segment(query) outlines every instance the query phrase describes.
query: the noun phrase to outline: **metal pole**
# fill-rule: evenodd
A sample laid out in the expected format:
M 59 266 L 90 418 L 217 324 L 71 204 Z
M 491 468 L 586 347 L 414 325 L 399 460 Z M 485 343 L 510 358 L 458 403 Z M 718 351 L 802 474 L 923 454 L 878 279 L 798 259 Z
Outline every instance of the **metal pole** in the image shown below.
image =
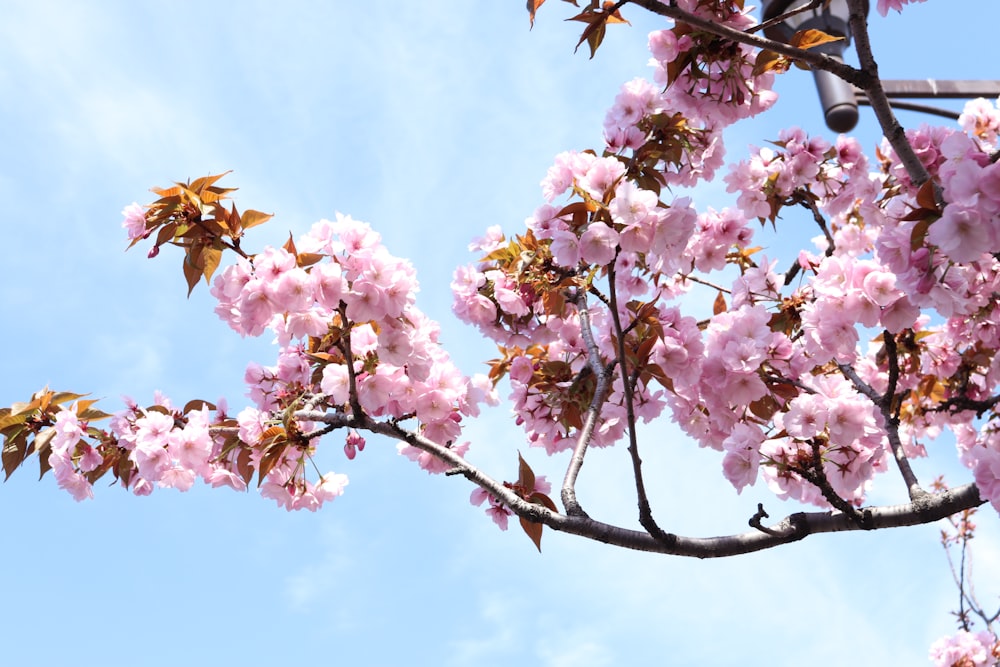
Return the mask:
M 962 99 L 970 99 L 980 97 L 996 99 L 1000 94 L 1000 80 L 938 80 L 934 79 L 914 80 L 888 80 L 882 79 L 882 86 L 889 98 L 906 99 L 920 98 L 927 99 L 939 98 Z

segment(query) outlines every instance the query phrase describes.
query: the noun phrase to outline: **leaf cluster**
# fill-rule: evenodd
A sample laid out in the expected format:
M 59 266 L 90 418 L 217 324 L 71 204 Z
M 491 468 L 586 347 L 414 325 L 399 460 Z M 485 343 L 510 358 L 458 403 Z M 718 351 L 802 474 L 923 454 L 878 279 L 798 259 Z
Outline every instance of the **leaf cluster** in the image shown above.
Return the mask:
M 57 434 L 54 426 L 56 413 L 65 408 L 66 404 L 75 401 L 72 409 L 81 422 L 87 423 L 108 418 L 109 414 L 92 407 L 97 400 L 82 398 L 86 395 L 69 392 L 54 392 L 47 388 L 35 393 L 28 402 L 17 402 L 6 408 L 0 408 L 0 437 L 3 441 L 2 452 L 2 462 L 6 481 L 17 468 L 32 454 L 38 454 L 40 467 L 40 478 L 49 470 L 48 455 L 51 450 L 51 440 Z M 93 437 L 103 440 L 103 432 L 87 425 L 86 432 Z M 100 477 L 108 469 L 104 468 L 95 477 Z
M 250 257 L 240 249 L 240 242 L 245 230 L 266 222 L 273 215 L 251 210 L 240 213 L 232 202 L 228 208 L 224 205 L 235 188 L 218 187 L 215 183 L 229 172 L 199 178 L 185 183 L 177 182 L 170 188 L 151 188 L 160 198 L 148 206 L 146 214 L 146 234 L 140 238 L 147 238 L 155 234 L 155 243 L 148 256 L 155 257 L 163 244 L 170 244 L 184 249 L 183 271 L 188 287 L 188 296 L 203 276 L 207 284 L 220 264 L 222 252 L 228 248 L 246 258 Z M 138 238 L 132 241 L 130 248 L 142 239 Z

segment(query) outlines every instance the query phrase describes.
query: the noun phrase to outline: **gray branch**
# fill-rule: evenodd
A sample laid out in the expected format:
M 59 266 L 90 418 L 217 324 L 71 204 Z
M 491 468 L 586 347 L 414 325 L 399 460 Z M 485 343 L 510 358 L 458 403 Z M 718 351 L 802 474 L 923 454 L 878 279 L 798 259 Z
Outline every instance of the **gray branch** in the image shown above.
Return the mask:
M 759 528 L 739 534 L 711 537 L 688 537 L 667 533 L 661 538 L 653 537 L 649 532 L 612 525 L 584 516 L 570 516 L 554 512 L 541 505 L 527 502 L 502 483 L 492 478 L 449 448 L 434 442 L 393 422 L 379 422 L 365 416 L 361 419 L 342 413 L 326 414 L 314 411 L 296 413 L 298 419 L 353 427 L 390 437 L 432 454 L 451 466 L 453 474 L 459 474 L 497 498 L 520 517 L 543 524 L 554 530 L 629 549 L 696 558 L 722 558 L 760 551 L 803 539 L 812 534 L 847 531 L 883 529 L 931 523 L 961 511 L 983 504 L 978 488 L 972 483 L 950 490 L 931 494 L 907 504 L 864 508 L 860 510 L 867 516 L 863 526 L 845 514 L 838 512 L 802 512 L 791 514 L 772 526 Z
M 585 455 L 601 412 L 602 407 L 610 391 L 613 367 L 605 365 L 602 361 L 599 350 L 593 335 L 586 298 L 586 293 L 582 290 L 578 290 L 573 300 L 578 310 L 582 335 L 587 351 L 588 368 L 595 374 L 597 381 L 595 392 L 587 411 L 586 418 L 579 435 L 565 475 L 561 491 L 562 501 L 568 516 L 587 516 L 577 498 L 575 490 L 576 481 L 584 461 Z

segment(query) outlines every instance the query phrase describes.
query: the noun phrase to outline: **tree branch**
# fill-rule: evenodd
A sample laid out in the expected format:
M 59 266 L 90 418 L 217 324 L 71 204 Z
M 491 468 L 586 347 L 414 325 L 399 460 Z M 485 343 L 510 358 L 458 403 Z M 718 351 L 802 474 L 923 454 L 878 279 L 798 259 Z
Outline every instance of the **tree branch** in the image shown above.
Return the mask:
M 705 19 L 671 5 L 662 4 L 659 0 L 624 0 L 615 4 L 615 8 L 628 4 L 637 5 L 655 14 L 688 24 L 704 32 L 737 42 L 769 50 L 807 64 L 818 69 L 829 71 L 848 82 L 866 90 L 867 82 L 867 73 L 821 53 L 797 48 L 785 43 L 773 40 Z
M 610 311 L 617 341 L 617 353 L 625 403 L 629 441 L 628 451 L 631 458 L 636 489 L 640 523 L 652 537 L 660 541 L 670 541 L 670 538 L 658 525 L 653 517 L 646 492 L 641 467 L 642 463 L 638 451 L 634 409 L 634 396 L 629 378 L 624 336 L 617 305 L 616 273 L 613 267 L 617 257 L 608 266 L 608 275 L 610 295 Z
M 610 393 L 613 365 L 606 365 L 602 362 L 599 350 L 593 336 L 586 299 L 586 293 L 579 289 L 572 300 L 578 309 L 582 336 L 587 349 L 588 366 L 598 379 L 595 392 L 587 411 L 587 415 L 568 465 L 561 490 L 561 497 L 567 516 L 587 516 L 576 497 L 575 484 L 603 405 Z
M 906 137 L 905 132 L 895 115 L 879 78 L 878 67 L 873 54 L 867 25 L 866 0 L 847 0 L 850 8 L 849 23 L 859 60 L 861 70 L 865 73 L 864 83 L 858 83 L 845 79 L 863 90 L 886 138 L 895 151 L 913 183 L 918 187 L 931 178 L 929 174 L 916 154 Z
M 917 503 L 922 502 L 929 494 L 920 484 L 908 461 L 899 434 L 899 419 L 894 409 L 895 396 L 899 373 L 897 350 L 894 337 L 888 331 L 884 331 L 883 336 L 886 346 L 889 367 L 887 389 L 885 393 L 880 395 L 874 388 L 862 379 L 852 367 L 846 364 L 838 364 L 841 373 L 852 382 L 857 390 L 871 400 L 878 408 L 883 417 L 886 435 L 898 469 L 907 487 L 908 494 L 912 502 Z
M 399 440 L 433 455 L 449 464 L 455 474 L 460 474 L 504 503 L 518 516 L 534 522 L 539 522 L 554 530 L 629 549 L 695 558 L 724 558 L 764 550 L 802 539 L 812 534 L 859 530 L 862 526 L 842 512 L 801 512 L 792 514 L 770 527 L 761 526 L 745 533 L 713 537 L 685 537 L 667 533 L 659 539 L 648 533 L 609 524 L 584 516 L 570 516 L 556 513 L 541 505 L 527 502 L 503 484 L 492 478 L 449 448 L 434 442 L 393 422 L 378 422 L 366 416 L 360 422 L 352 416 L 341 413 L 326 414 L 313 411 L 296 413 L 297 418 L 311 421 L 350 426 Z M 927 524 L 985 503 L 975 484 L 970 483 L 957 488 L 927 495 L 923 501 L 899 505 L 864 508 L 867 520 L 865 528 L 870 530 Z M 758 523 L 763 514 L 757 514 Z
M 896 406 L 896 392 L 900 372 L 899 368 L 898 351 L 894 335 L 887 330 L 882 333 L 888 361 L 888 381 L 886 390 L 878 404 L 884 420 L 886 432 L 898 469 L 907 487 L 910 500 L 916 502 L 921 500 L 927 495 L 927 491 L 922 488 L 908 460 L 899 435 L 899 412 Z

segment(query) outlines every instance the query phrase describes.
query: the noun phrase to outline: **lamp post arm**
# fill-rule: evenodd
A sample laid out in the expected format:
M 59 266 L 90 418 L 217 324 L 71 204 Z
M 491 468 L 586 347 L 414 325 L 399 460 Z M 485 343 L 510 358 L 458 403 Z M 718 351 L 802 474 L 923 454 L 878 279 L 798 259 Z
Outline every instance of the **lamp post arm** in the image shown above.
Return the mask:
M 904 129 L 896 117 L 878 74 L 878 67 L 874 57 L 868 32 L 866 7 L 865 0 L 847 0 L 850 9 L 849 22 L 859 60 L 863 82 L 854 84 L 863 90 L 868 102 L 873 110 L 886 138 L 895 151 L 914 185 L 918 187 L 930 179 L 929 174 L 919 159 L 906 137 Z

